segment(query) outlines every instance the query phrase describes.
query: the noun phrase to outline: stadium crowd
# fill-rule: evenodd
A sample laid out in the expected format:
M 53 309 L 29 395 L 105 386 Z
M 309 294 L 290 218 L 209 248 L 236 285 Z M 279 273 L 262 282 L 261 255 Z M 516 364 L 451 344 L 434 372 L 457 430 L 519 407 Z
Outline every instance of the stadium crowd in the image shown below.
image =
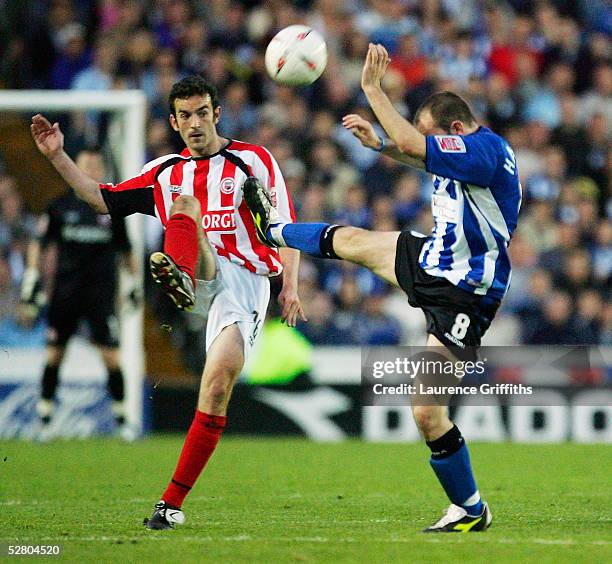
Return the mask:
M 611 10 L 606 0 L 547 1 L 409 0 L 230 1 L 226 0 L 35 0 L 0 2 L 4 15 L 0 51 L 0 81 L 3 88 L 143 89 L 148 99 L 147 160 L 181 149 L 180 140 L 167 125 L 167 96 L 172 83 L 188 73 L 201 73 L 220 89 L 222 107 L 221 134 L 267 146 L 279 162 L 301 221 L 333 221 L 378 230 L 413 229 L 427 234 L 432 225 L 429 204 L 431 185 L 427 175 L 410 169 L 361 146 L 339 122 L 349 111 L 373 119 L 360 88 L 360 75 L 368 41 L 384 43 L 393 59 L 383 86 L 400 112 L 409 119 L 426 96 L 438 90 L 454 90 L 468 98 L 481 122 L 507 138 L 515 151 L 523 189 L 523 204 L 518 229 L 510 247 L 513 264 L 512 284 L 499 316 L 483 343 L 612 344 L 612 304 L 609 297 L 612 268 L 612 217 L 610 124 L 612 119 Z M 422 340 L 424 319 L 407 304 L 403 294 L 388 287 L 368 271 L 340 261 L 318 262 L 303 258 L 301 296 L 309 322 L 298 327 L 314 344 L 408 344 Z M 322 32 L 328 43 L 329 64 L 321 79 L 307 89 L 277 87 L 265 74 L 263 59 L 266 44 L 278 29 L 294 23 L 307 23 Z M 14 180 L 3 170 L 0 174 L 0 318 L 11 318 L 23 268 L 23 249 L 36 219 L 27 211 Z M 70 119 L 69 136 L 83 144 L 105 143 L 104 121 L 99 114 Z M 161 233 L 148 237 L 157 244 Z

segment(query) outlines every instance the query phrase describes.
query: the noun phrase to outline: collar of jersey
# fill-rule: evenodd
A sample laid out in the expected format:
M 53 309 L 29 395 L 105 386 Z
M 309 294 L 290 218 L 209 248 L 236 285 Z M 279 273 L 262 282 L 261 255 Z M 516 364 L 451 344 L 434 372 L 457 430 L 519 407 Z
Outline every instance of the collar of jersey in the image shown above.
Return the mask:
M 187 157 L 193 160 L 206 160 L 214 157 L 218 155 L 229 148 L 233 144 L 233 139 L 228 139 L 228 143 L 224 146 L 218 151 L 210 155 L 199 157 L 195 157 L 190 154 L 187 147 L 179 154 L 182 156 Z

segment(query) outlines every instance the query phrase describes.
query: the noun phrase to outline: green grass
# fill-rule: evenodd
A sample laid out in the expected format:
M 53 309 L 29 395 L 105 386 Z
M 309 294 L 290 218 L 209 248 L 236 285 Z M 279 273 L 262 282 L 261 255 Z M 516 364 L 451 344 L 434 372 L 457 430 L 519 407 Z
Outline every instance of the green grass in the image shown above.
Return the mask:
M 174 436 L 153 438 L 133 445 L 111 440 L 72 441 L 37 444 L 12 441 L 0 443 L 0 542 L 63 544 L 63 560 L 78 562 L 378 562 L 612 562 L 610 478 L 610 446 L 564 445 L 541 446 L 473 444 L 471 451 L 481 489 L 495 513 L 493 527 L 485 534 L 425 535 L 418 532 L 436 518 L 447 502 L 428 465 L 426 447 L 421 445 L 371 444 L 355 441 L 336 444 L 315 444 L 305 440 L 226 438 L 184 505 L 188 523 L 175 531 L 155 532 L 144 530 L 141 519 L 149 515 L 173 469 L 183 439 Z

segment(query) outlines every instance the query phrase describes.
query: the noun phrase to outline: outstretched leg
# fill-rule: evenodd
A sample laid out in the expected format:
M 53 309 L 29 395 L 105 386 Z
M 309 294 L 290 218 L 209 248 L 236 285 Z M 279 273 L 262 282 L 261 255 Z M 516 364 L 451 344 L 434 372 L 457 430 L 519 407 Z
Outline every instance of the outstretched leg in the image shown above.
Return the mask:
M 196 269 L 198 262 L 201 239 L 201 212 L 199 200 L 192 196 L 181 196 L 175 200 L 170 211 L 170 218 L 166 226 L 164 252 L 154 252 L 150 258 L 150 265 L 151 273 L 154 279 L 174 302 L 179 309 L 190 311 L 194 308 L 196 299 L 195 292 Z
M 324 223 L 281 223 L 266 190 L 256 178 L 248 178 L 243 185 L 244 197 L 254 220 L 259 240 L 266 245 L 273 247 L 292 247 L 313 256 L 324 258 L 340 258 L 366 267 L 393 285 L 399 286 L 395 273 L 395 261 L 397 242 L 400 232 L 376 232 L 350 226 L 341 226 Z

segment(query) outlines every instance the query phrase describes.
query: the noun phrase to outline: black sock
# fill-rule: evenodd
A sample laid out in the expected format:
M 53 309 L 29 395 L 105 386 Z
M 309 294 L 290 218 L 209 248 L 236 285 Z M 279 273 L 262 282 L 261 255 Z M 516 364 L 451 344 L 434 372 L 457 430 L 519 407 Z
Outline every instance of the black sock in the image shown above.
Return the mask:
M 447 433 L 446 433 L 434 441 L 426 441 L 426 443 L 432 452 L 431 459 L 438 460 L 443 459 L 450 456 L 459 450 L 464 443 L 465 442 L 460 431 L 455 424 Z
M 113 370 L 109 370 L 108 375 L 108 389 L 113 400 L 114 401 L 120 402 L 124 400 L 124 383 L 123 374 L 121 369 L 115 369 Z
M 336 230 L 344 226 L 338 225 L 330 225 L 321 233 L 320 240 L 320 252 L 325 258 L 336 259 L 340 258 L 335 252 L 333 248 L 333 238 Z
M 58 384 L 58 379 L 59 365 L 55 366 L 47 364 L 45 367 L 42 379 L 42 390 L 41 395 L 43 399 L 48 400 L 52 400 L 55 396 Z

